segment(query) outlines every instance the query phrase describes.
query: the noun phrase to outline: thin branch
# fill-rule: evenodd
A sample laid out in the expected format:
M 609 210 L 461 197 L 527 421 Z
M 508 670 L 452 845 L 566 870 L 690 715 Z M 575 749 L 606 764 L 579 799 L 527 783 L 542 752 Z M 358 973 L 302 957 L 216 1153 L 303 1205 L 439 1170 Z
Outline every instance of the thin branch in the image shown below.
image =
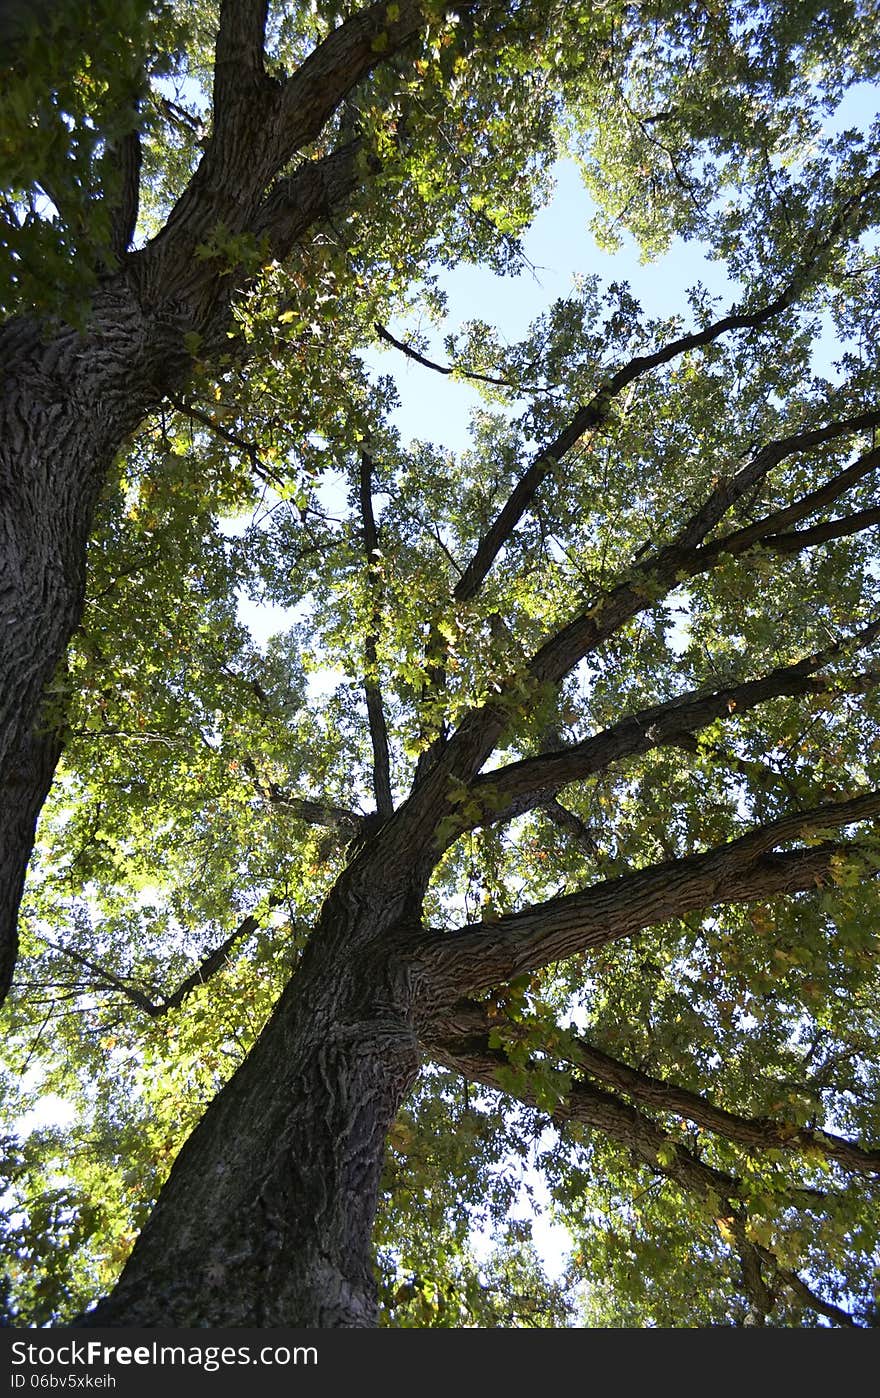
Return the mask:
M 789 527 L 832 503 L 880 465 L 880 449 L 873 449 L 865 453 L 822 486 L 806 494 L 792 504 L 723 537 L 707 547 L 721 549 L 730 554 L 741 552 L 755 542 L 765 540 L 771 535 L 778 535 Z
M 596 859 L 601 852 L 594 833 L 588 824 L 575 813 L 560 803 L 554 795 L 540 803 L 540 808 L 551 822 L 571 836 L 590 858 Z
M 187 134 L 193 136 L 199 143 L 203 142 L 207 134 L 206 128 L 201 120 L 175 102 L 162 95 L 152 94 L 153 99 L 171 123 L 186 131 Z
M 192 404 L 186 402 L 174 395 L 168 395 L 167 401 L 180 414 L 205 427 L 224 441 L 242 451 L 250 461 L 254 473 L 268 484 L 277 487 L 282 483 L 279 476 L 261 460 L 256 444 L 225 427 L 208 413 Z
M 507 379 L 485 374 L 456 365 L 442 365 L 422 355 L 411 346 L 395 337 L 380 322 L 375 322 L 373 327 L 380 339 L 398 350 L 408 358 L 422 366 L 444 376 L 453 376 L 470 379 L 491 385 L 506 388 L 518 394 L 531 392 L 542 393 L 550 391 L 546 386 L 531 387 L 515 383 Z
M 46 947 L 55 952 L 65 956 L 94 973 L 104 987 L 110 988 L 121 993 L 138 1009 L 152 1017 L 158 1012 L 155 1004 L 146 994 L 126 980 L 72 948 L 44 939 Z
M 377 569 L 380 557 L 378 532 L 375 521 L 372 500 L 372 459 L 368 452 L 361 451 L 359 470 L 359 492 L 362 526 L 362 535 L 366 558 L 368 590 L 371 596 L 370 630 L 365 642 L 365 667 L 364 688 L 373 756 L 373 783 L 377 812 L 386 819 L 392 815 L 394 808 L 391 784 L 389 747 L 383 700 L 378 678 L 379 674 L 377 652 L 378 629 L 381 623 Z
M 126 980 L 72 948 L 46 941 L 46 945 L 52 950 L 69 958 L 93 972 L 102 986 L 119 992 L 139 1010 L 152 1018 L 159 1018 L 176 1009 L 201 985 L 209 980 L 228 963 L 232 951 L 239 942 L 254 933 L 261 925 L 259 918 L 250 913 L 219 946 L 206 954 L 194 972 L 183 981 L 171 994 L 156 1001 Z M 280 899 L 270 898 L 269 908 L 278 906 Z
M 176 1009 L 200 986 L 208 981 L 228 963 L 232 951 L 236 945 L 259 929 L 261 923 L 259 918 L 250 913 L 219 946 L 205 956 L 193 973 L 182 982 L 172 994 L 163 998 L 155 1012 L 159 1017 Z M 270 910 L 282 901 L 277 898 L 270 898 L 269 903 Z
M 257 786 L 260 793 L 267 802 L 287 810 L 306 823 L 356 833 L 363 824 L 363 816 L 355 811 L 318 798 L 302 796 L 285 790 L 272 781 L 263 779 L 251 757 L 246 757 L 243 764 Z
M 847 1328 L 862 1328 L 850 1313 L 822 1299 L 808 1286 L 796 1272 L 780 1265 L 772 1251 L 757 1245 L 757 1250 L 764 1261 L 773 1268 L 780 1279 L 805 1305 L 835 1323 Z
M 874 409 L 846 418 L 836 419 L 817 428 L 807 428 L 766 444 L 729 479 L 721 479 L 715 489 L 679 532 L 672 546 L 689 549 L 703 542 L 710 531 L 730 509 L 748 491 L 765 478 L 772 469 L 791 456 L 809 451 L 835 440 L 876 428 L 880 423 L 880 410 Z M 738 544 L 731 538 L 718 541 L 718 547 L 729 553 L 740 549 L 743 535 L 755 530 L 756 526 L 740 531 Z M 764 520 L 761 532 L 752 534 L 753 540 L 760 540 L 778 526 L 777 518 L 772 516 Z M 812 492 L 800 502 L 814 510 L 816 496 L 831 490 L 831 482 L 820 490 Z M 826 497 L 833 500 L 839 492 L 835 491 Z M 863 457 L 855 466 L 865 466 Z M 868 469 L 872 469 L 877 460 L 872 460 Z

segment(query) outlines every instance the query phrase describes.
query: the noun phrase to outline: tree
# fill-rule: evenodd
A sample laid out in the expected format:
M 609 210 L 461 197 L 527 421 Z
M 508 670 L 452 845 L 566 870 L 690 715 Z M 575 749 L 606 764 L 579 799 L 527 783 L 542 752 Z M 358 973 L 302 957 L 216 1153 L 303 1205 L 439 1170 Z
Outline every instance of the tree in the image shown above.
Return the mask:
M 880 635 L 871 494 L 877 450 L 877 133 L 826 126 L 846 90 L 877 75 L 870 13 L 858 5 L 377 5 L 349 10 L 224 0 L 218 14 L 131 2 L 129 9 L 44 5 L 40 30 L 13 10 L 8 96 L 3 471 L 4 922 L 9 950 L 35 822 L 63 752 L 31 865 L 5 1070 L 12 1126 L 36 1090 L 78 1097 L 75 1123 L 7 1137 L 8 1310 L 34 1324 L 82 1315 L 81 1324 L 372 1326 L 380 1314 L 392 1324 L 565 1324 L 571 1298 L 542 1278 L 525 1226 L 511 1222 L 482 1274 L 468 1248 L 474 1218 L 504 1218 L 513 1193 L 510 1161 L 534 1150 L 573 1229 L 587 1321 L 596 1324 L 870 1324 L 877 1264 L 876 639 Z M 735 282 L 730 308 L 699 286 L 673 321 L 646 318 L 627 288 L 588 277 L 512 347 L 475 321 L 435 361 L 405 323 L 408 306 L 441 307 L 430 267 L 467 256 L 516 269 L 522 231 L 563 148 L 575 152 L 601 202 L 604 237 L 627 225 L 656 253 L 675 232 L 704 238 Z M 357 351 L 372 339 L 483 389 L 469 453 L 401 443 L 390 422 L 394 384 L 372 381 Z M 235 616 L 239 590 L 300 610 L 295 625 L 261 651 Z M 813 359 L 820 336 L 839 342 L 833 371 Z M 336 671 L 337 689 L 309 685 L 309 673 Z

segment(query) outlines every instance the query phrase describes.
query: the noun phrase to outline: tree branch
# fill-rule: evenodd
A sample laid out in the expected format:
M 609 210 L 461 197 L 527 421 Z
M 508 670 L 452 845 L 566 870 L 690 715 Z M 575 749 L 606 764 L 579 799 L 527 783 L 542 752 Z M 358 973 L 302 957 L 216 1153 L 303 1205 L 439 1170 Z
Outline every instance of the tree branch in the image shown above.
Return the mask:
M 363 816 L 355 811 L 318 798 L 306 797 L 288 792 L 272 781 L 263 779 L 251 757 L 246 757 L 243 764 L 266 801 L 287 810 L 308 824 L 337 828 L 352 834 L 357 832 L 363 824 Z
M 367 587 L 371 597 L 370 631 L 365 642 L 365 672 L 364 687 L 373 756 L 373 783 L 377 813 L 386 818 L 390 817 L 394 809 L 391 785 L 388 736 L 381 690 L 378 681 L 377 641 L 381 615 L 379 607 L 376 570 L 379 559 L 379 538 L 372 505 L 372 459 L 368 452 L 362 451 L 360 456 L 359 491 L 362 525 L 362 533 L 367 565 Z
M 570 669 L 647 606 L 654 605 L 680 582 L 715 568 L 724 556 L 744 551 L 735 534 L 700 547 L 701 542 L 722 516 L 745 492 L 785 458 L 835 439 L 880 426 L 880 409 L 788 436 L 765 446 L 730 481 L 721 483 L 671 542 L 639 564 L 618 584 L 602 592 L 596 601 L 548 639 L 531 660 L 528 671 L 539 681 L 559 682 Z M 763 523 L 768 536 L 776 526 L 776 516 L 770 515 Z M 765 533 L 750 535 L 750 545 L 764 541 Z M 801 548 L 817 541 L 801 536 Z
M 397 53 L 427 25 L 423 7 L 412 0 L 403 0 L 394 7 L 398 17 L 391 19 L 392 9 L 384 0 L 379 0 L 347 18 L 320 43 L 286 82 L 281 95 L 278 154 L 285 160 L 316 139 L 345 96 L 375 68 Z M 465 3 L 454 7 L 460 10 L 474 8 L 473 4 Z
M 705 695 L 696 690 L 640 711 L 577 744 L 512 763 L 475 778 L 471 787 L 486 814 L 486 823 L 497 823 L 543 804 L 563 786 L 607 768 L 612 763 L 640 755 L 664 745 L 679 745 L 684 737 L 714 721 L 741 715 L 777 697 L 837 692 L 841 686 L 831 677 L 818 676 L 815 672 L 843 652 L 862 650 L 880 634 L 880 621 L 875 621 L 852 637 L 837 642 L 792 665 L 781 667 L 760 679 L 747 681 Z
M 854 1172 L 862 1174 L 880 1174 L 880 1149 L 866 1149 L 821 1128 L 815 1130 L 768 1118 L 746 1117 L 715 1105 L 704 1096 L 638 1070 L 604 1053 L 581 1037 L 571 1040 L 569 1047 L 554 1051 L 557 1058 L 640 1105 L 683 1118 L 748 1150 L 769 1150 L 794 1154 L 800 1151 L 820 1154 Z M 425 1036 L 425 1044 L 456 1042 L 487 1041 L 494 1025 L 486 1001 L 461 1000 L 433 1021 Z M 504 1027 L 505 1039 L 535 1043 L 535 1029 L 526 1021 L 509 1021 Z
M 763 540 L 763 547 L 781 553 L 795 553 L 812 546 L 851 536 L 873 526 L 880 524 L 880 508 L 870 508 L 855 512 L 847 516 L 822 523 L 807 529 L 769 536 Z
M 744 1117 L 714 1105 L 707 1099 L 667 1081 L 651 1077 L 616 1060 L 579 1038 L 576 1044 L 576 1063 L 593 1077 L 625 1093 L 636 1102 L 681 1116 L 745 1148 L 791 1152 L 807 1150 L 833 1160 L 855 1172 L 870 1174 L 880 1173 L 880 1149 L 866 1150 L 830 1132 L 800 1128 L 766 1118 Z
M 743 495 L 767 476 L 770 470 L 791 456 L 805 452 L 839 438 L 874 429 L 880 424 L 880 410 L 874 409 L 847 418 L 837 419 L 818 428 L 808 428 L 768 443 L 730 478 L 721 480 L 716 488 L 676 536 L 671 547 L 690 549 L 702 543 L 708 533 Z M 774 514 L 764 519 L 762 532 L 753 534 L 753 540 L 761 540 L 779 524 Z M 714 547 L 727 553 L 738 551 L 743 545 L 729 538 L 717 541 Z M 830 491 L 832 482 L 806 496 L 801 503 L 815 509 L 814 499 Z M 749 525 L 748 531 L 740 531 L 740 536 L 758 527 Z M 861 469 L 854 478 L 866 473 Z M 836 498 L 836 490 L 828 499 Z M 867 470 L 877 463 L 875 459 Z
M 300 237 L 314 224 L 329 217 L 357 187 L 364 176 L 358 165 L 358 156 L 361 149 L 361 141 L 353 141 L 337 148 L 319 159 L 305 161 L 289 176 L 279 179 L 269 188 L 254 217 L 254 233 L 257 238 L 267 237 L 271 255 L 279 261 L 284 260 Z
M 475 595 L 498 554 L 527 509 L 548 473 L 586 432 L 594 431 L 606 421 L 613 400 L 634 381 L 685 353 L 704 347 L 730 331 L 760 328 L 794 304 L 820 258 L 845 230 L 851 214 L 880 183 L 880 172 L 867 181 L 865 189 L 845 205 L 826 237 L 775 298 L 754 312 L 733 311 L 701 331 L 682 336 L 650 354 L 635 357 L 601 384 L 589 402 L 579 408 L 563 432 L 531 462 L 488 531 L 480 540 L 475 553 L 454 593 L 456 600 L 465 600 Z M 686 534 L 678 541 L 687 547 L 703 538 L 714 521 L 709 519 L 713 508 L 719 508 L 718 519 L 749 486 L 737 478 L 726 489 L 732 493 L 725 504 L 726 491 L 721 488 L 692 522 L 693 538 Z M 762 474 L 775 462 L 768 460 Z
M 426 368 L 445 376 L 456 376 L 509 389 L 518 394 L 529 392 L 546 392 L 541 388 L 529 388 L 506 379 L 484 374 L 455 365 L 450 366 L 440 364 L 425 357 L 405 342 L 397 339 L 380 322 L 375 322 L 373 327 L 380 339 L 398 350 L 411 360 Z
M 550 821 L 573 838 L 578 845 L 594 860 L 599 854 L 599 846 L 593 831 L 588 824 L 575 813 L 560 803 L 554 795 L 540 802 L 540 808 Z
M 266 483 L 275 487 L 281 484 L 279 476 L 261 460 L 256 444 L 225 427 L 214 419 L 210 414 L 192 404 L 188 404 L 175 395 L 168 395 L 167 402 L 181 415 L 205 427 L 224 441 L 236 447 L 246 455 L 255 474 Z
M 121 259 L 130 247 L 134 234 L 138 216 L 140 197 L 140 178 L 142 159 L 140 133 L 134 129 L 119 140 L 112 152 L 118 175 L 118 183 L 111 212 L 110 247 L 116 257 Z
M 770 1250 L 756 1245 L 756 1249 L 763 1261 L 772 1266 L 782 1282 L 808 1307 L 835 1323 L 847 1328 L 861 1328 L 850 1313 L 822 1299 L 792 1270 L 781 1266 L 775 1256 Z
M 104 987 L 118 991 L 137 1008 L 152 1018 L 159 1012 L 155 1003 L 142 991 L 114 973 L 72 948 L 44 939 L 46 945 L 50 950 L 67 957 L 95 974 Z
M 778 846 L 831 829 L 838 829 L 880 815 L 880 791 L 871 791 L 855 798 L 794 812 L 709 851 L 658 864 L 611 880 L 601 881 L 578 893 L 559 897 L 493 921 L 486 921 L 430 938 L 419 952 L 438 1004 L 486 989 L 543 966 L 594 949 L 652 925 L 721 904 L 759 901 L 775 895 L 809 891 L 832 880 L 836 862 L 861 853 L 857 842 L 828 842 L 780 853 Z
M 355 832 L 360 828 L 363 818 L 359 813 L 340 806 L 290 794 L 274 786 L 270 791 L 270 799 L 272 803 L 289 810 L 306 823 L 338 828 Z
M 174 992 L 160 1001 L 155 1013 L 160 1016 L 175 1010 L 200 986 L 210 979 L 228 963 L 231 952 L 237 943 L 252 935 L 261 925 L 258 918 L 251 914 L 246 916 L 234 931 L 216 948 L 207 954 L 193 973 L 182 982 Z M 278 905 L 281 900 L 276 898 L 269 898 L 269 909 Z
M 221 0 L 218 34 L 215 44 L 214 79 L 214 115 L 215 125 L 226 120 L 225 107 L 228 93 L 237 91 L 243 75 L 262 75 L 264 71 L 264 45 L 269 0 Z
M 762 1263 L 772 1268 L 806 1305 L 842 1325 L 856 1326 L 853 1316 L 823 1301 L 793 1273 L 781 1267 L 772 1251 L 751 1241 L 747 1234 L 748 1206 L 738 1178 L 708 1165 L 683 1143 L 662 1130 L 652 1119 L 608 1092 L 577 1079 L 549 1114 L 555 1125 L 562 1128 L 573 1122 L 598 1130 L 634 1154 L 654 1174 L 660 1174 L 713 1210 L 719 1231 L 740 1258 L 743 1287 L 760 1319 L 770 1311 L 774 1299 L 761 1270 Z M 437 1061 L 470 1079 L 515 1097 L 530 1107 L 547 1111 L 546 1104 L 530 1083 L 528 1068 L 516 1074 L 517 1080 L 512 1084 L 510 1066 L 504 1052 L 491 1049 L 488 1038 L 428 1043 L 429 1052 Z
M 777 535 L 787 528 L 832 503 L 880 465 L 880 448 L 870 450 L 822 486 L 800 498 L 790 506 L 779 510 L 707 545 L 707 549 L 723 550 L 729 554 L 741 552 L 757 541 L 764 541 L 771 535 Z
M 182 981 L 175 991 L 157 1001 L 153 1000 L 137 987 L 72 948 L 46 941 L 46 945 L 52 950 L 69 958 L 93 972 L 104 985 L 118 991 L 138 1009 L 151 1018 L 160 1018 L 176 1009 L 201 985 L 209 980 L 228 963 L 231 952 L 240 941 L 253 934 L 261 925 L 259 918 L 249 914 L 219 946 L 206 955 L 192 974 Z M 278 906 L 280 899 L 270 898 L 269 908 Z

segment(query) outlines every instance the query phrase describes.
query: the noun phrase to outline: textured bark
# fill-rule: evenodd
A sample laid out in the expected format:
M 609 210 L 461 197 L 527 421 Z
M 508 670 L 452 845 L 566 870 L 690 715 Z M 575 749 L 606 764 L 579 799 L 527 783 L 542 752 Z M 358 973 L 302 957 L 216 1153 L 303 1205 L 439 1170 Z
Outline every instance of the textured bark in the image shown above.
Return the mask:
M 0 944 L 3 949 L 0 994 L 7 990 L 13 970 L 17 911 L 36 821 L 60 752 L 64 702 L 63 675 L 58 675 L 55 694 L 50 689 L 70 637 L 81 618 L 84 597 L 86 547 L 96 500 L 118 449 L 152 404 L 160 400 L 169 375 L 183 372 L 186 361 L 173 327 L 145 316 L 127 279 L 119 277 L 96 297 L 89 326 L 83 333 L 67 327 L 46 342 L 35 323 L 13 322 L 0 333 L 0 372 L 3 378 L 0 417 L 0 719 Z
M 382 898 L 366 896 L 362 865 L 356 863 L 329 899 L 305 957 L 253 1051 L 212 1104 L 185 1145 L 112 1296 L 78 1322 L 82 1325 L 192 1326 L 197 1325 L 363 1328 L 376 1325 L 376 1290 L 371 1268 L 371 1237 L 387 1130 L 419 1068 L 418 1044 L 412 1018 L 415 986 L 403 948 L 413 937 L 405 919 L 392 927 L 378 911 Z
M 0 636 L 0 1004 L 10 988 L 15 963 L 18 910 L 37 820 L 61 749 L 63 695 L 48 716 L 39 716 L 53 678 L 83 611 L 87 543 L 97 499 L 120 447 L 150 411 L 184 386 L 192 363 L 183 338 L 193 330 L 202 337 L 201 354 L 228 347 L 225 334 L 232 297 L 244 278 L 215 259 L 193 256 L 218 226 L 267 238 L 274 257 L 287 257 L 297 240 L 352 194 L 360 178 L 355 143 L 303 164 L 291 176 L 278 177 L 294 153 L 316 137 L 350 89 L 403 46 L 425 22 L 417 5 L 403 5 L 398 23 L 388 26 L 386 5 L 372 5 L 339 27 L 284 84 L 266 76 L 261 61 L 265 3 L 225 0 L 217 39 L 214 134 L 192 179 L 157 237 L 141 251 L 125 254 L 119 272 L 98 288 L 85 330 L 19 317 L 0 330 Z M 388 36 L 380 53 L 372 44 L 380 31 Z
M 765 898 L 769 892 L 810 887 L 831 858 L 827 846 L 768 858 L 765 852 L 820 820 L 841 825 L 872 816 L 880 806 L 876 794 L 792 815 L 716 851 L 611 881 L 515 917 L 453 934 L 425 934 L 419 915 L 430 872 L 439 855 L 433 831 L 450 807 L 449 772 L 463 757 L 451 744 L 423 784 L 371 837 L 334 887 L 296 973 L 248 1058 L 212 1103 L 182 1150 L 113 1293 L 79 1324 L 160 1327 L 198 1325 L 360 1328 L 376 1324 L 376 1297 L 371 1271 L 371 1239 L 386 1133 L 419 1068 L 419 1044 L 480 1082 L 504 1065 L 465 1010 L 460 1024 L 454 1006 L 465 989 L 506 982 L 515 971 L 649 925 L 675 906 L 707 906 L 725 899 Z M 629 1145 L 652 1166 L 667 1137 L 635 1107 L 584 1081 L 577 1085 L 577 1116 Z M 669 1175 L 693 1193 L 731 1196 L 733 1181 L 679 1150 Z
M 419 923 L 423 894 L 445 844 L 436 833 L 488 757 L 508 719 L 503 701 L 470 712 L 452 738 L 433 745 L 410 800 L 393 813 L 387 740 L 371 636 L 366 694 L 375 757 L 377 824 L 359 826 L 353 813 L 269 788 L 269 800 L 290 803 L 303 818 L 362 829 L 366 843 L 330 894 L 302 961 L 250 1055 L 210 1106 L 182 1150 L 114 1291 L 81 1325 L 365 1327 L 377 1322 L 371 1239 L 386 1133 L 419 1068 L 419 1046 L 456 998 L 692 910 L 809 889 L 825 879 L 846 844 L 780 850 L 817 821 L 842 827 L 880 812 L 877 794 L 789 818 L 721 849 L 631 874 L 510 917 L 445 935 L 426 934 Z M 114 242 L 121 269 L 99 288 L 86 329 L 17 321 L 0 333 L 4 386 L 0 407 L 0 792 L 0 994 L 13 974 L 16 914 L 35 825 L 63 741 L 64 689 L 58 666 L 83 608 L 86 546 L 97 498 L 124 440 L 163 399 L 184 391 L 191 361 L 184 344 L 196 330 L 202 356 L 224 347 L 231 295 L 243 278 L 217 258 L 195 255 L 217 229 L 263 237 L 278 258 L 358 185 L 357 143 L 310 162 L 302 157 L 350 90 L 404 47 L 427 22 L 419 3 L 372 4 L 350 15 L 287 81 L 267 76 L 262 58 L 266 0 L 222 0 L 216 55 L 212 137 L 165 227 L 145 250 L 126 254 L 132 204 L 122 202 Z M 641 563 L 541 647 L 528 668 L 533 679 L 555 681 L 666 588 L 707 570 L 759 538 L 778 551 L 795 551 L 876 522 L 876 510 L 782 536 L 783 511 L 761 523 L 763 533 L 704 542 L 730 506 L 785 458 L 879 424 L 876 411 L 769 443 L 707 499 L 672 544 Z M 453 593 L 458 602 L 475 596 L 554 464 L 585 432 L 603 425 L 611 398 L 638 377 L 732 330 L 763 325 L 792 304 L 810 267 L 880 183 L 877 176 L 845 206 L 822 247 L 774 301 L 755 312 L 740 312 L 622 367 L 529 467 L 479 545 Z M 607 760 L 681 738 L 681 726 L 723 713 L 735 694 L 758 703 L 775 694 L 808 692 L 816 684 L 807 663 L 737 690 L 679 701 L 677 713 L 650 710 L 650 744 L 635 718 L 600 736 Z M 654 1167 L 667 1137 L 638 1108 L 584 1081 L 568 1104 L 571 1115 L 609 1133 Z M 680 1149 L 666 1173 L 694 1194 L 736 1202 L 735 1182 Z M 545 800 L 574 769 L 570 753 L 556 766 L 544 757 L 543 787 L 525 762 L 508 769 L 509 796 Z M 177 1008 L 255 921 L 249 918 L 161 1005 L 142 996 L 136 1007 L 153 1017 Z M 499 1060 L 472 1044 L 439 1051 L 475 1079 L 494 1083 Z M 742 1254 L 759 1314 L 770 1306 L 756 1254 Z M 367 559 L 377 545 L 366 460 L 361 484 Z M 825 488 L 825 504 L 877 464 L 870 454 Z M 598 739 L 575 753 L 576 776 L 594 770 Z M 785 516 L 785 527 L 805 516 L 806 499 Z M 656 1090 L 642 1078 L 628 1092 Z

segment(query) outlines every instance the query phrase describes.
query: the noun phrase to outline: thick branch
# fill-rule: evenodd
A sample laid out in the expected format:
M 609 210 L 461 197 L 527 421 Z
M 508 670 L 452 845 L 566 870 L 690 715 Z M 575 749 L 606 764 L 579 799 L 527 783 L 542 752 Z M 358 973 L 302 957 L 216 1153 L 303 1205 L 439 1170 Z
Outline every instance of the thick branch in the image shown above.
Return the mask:
M 844 517 L 824 522 L 806 529 L 768 536 L 763 542 L 763 547 L 781 553 L 795 553 L 809 547 L 850 536 L 880 524 L 880 508 L 870 508 L 855 512 Z
M 437 1004 L 488 988 L 545 965 L 577 955 L 666 920 L 725 903 L 760 901 L 775 895 L 808 891 L 832 879 L 835 862 L 859 852 L 858 844 L 830 842 L 780 853 L 778 846 L 833 827 L 839 829 L 880 814 L 880 792 L 872 791 L 862 796 L 790 814 L 705 853 L 668 861 L 618 878 L 597 883 L 579 893 L 560 897 L 494 921 L 479 923 L 433 939 L 420 953 L 436 990 Z
M 832 503 L 880 465 L 880 449 L 875 448 L 865 453 L 823 485 L 801 497 L 792 504 L 725 536 L 707 547 L 722 550 L 730 554 L 741 552 L 757 541 L 766 541 L 769 536 L 779 534 L 794 524 Z
M 344 97 L 370 72 L 402 49 L 427 24 L 423 8 L 412 0 L 405 0 L 393 7 L 381 1 L 354 13 L 323 40 L 286 82 L 281 98 L 279 130 L 279 156 L 286 159 L 317 137 Z M 456 6 L 458 10 L 474 8 L 473 3 Z
M 880 426 L 880 409 L 790 435 L 764 446 L 730 481 L 720 484 L 680 531 L 673 542 L 639 564 L 623 581 L 602 593 L 589 608 L 573 618 L 541 647 L 530 663 L 529 670 L 538 680 L 558 682 L 573 666 L 647 606 L 654 605 L 679 582 L 706 572 L 718 565 L 724 556 L 743 551 L 735 535 L 699 547 L 706 535 L 734 503 L 783 459 L 842 437 Z M 750 537 L 750 545 L 764 541 L 776 527 L 776 516 L 769 516 L 764 522 L 766 534 Z M 805 536 L 811 531 L 802 531 L 800 547 L 819 541 Z
M 487 823 L 505 820 L 546 803 L 548 797 L 570 782 L 583 779 L 618 761 L 642 754 L 662 745 L 679 745 L 684 737 L 717 720 L 743 714 L 777 697 L 837 692 L 841 685 L 838 679 L 815 673 L 842 652 L 862 650 L 880 634 L 880 620 L 864 628 L 855 636 L 830 646 L 792 665 L 778 668 L 766 676 L 705 694 L 696 690 L 642 710 L 579 743 L 518 761 L 476 778 L 471 787 L 485 810 Z
M 363 175 L 358 166 L 359 142 L 355 141 L 339 147 L 320 159 L 306 161 L 291 175 L 278 180 L 270 187 L 254 217 L 254 232 L 256 237 L 267 237 L 272 257 L 283 261 L 295 244 L 312 225 L 328 217 L 343 204 L 357 187 Z
M 726 1233 L 740 1259 L 744 1289 L 759 1314 L 768 1314 L 774 1300 L 762 1273 L 762 1263 L 774 1270 L 807 1306 L 847 1327 L 857 1324 L 848 1313 L 821 1300 L 793 1272 L 781 1268 L 773 1252 L 750 1241 L 747 1231 L 747 1208 L 738 1179 L 704 1163 L 695 1152 L 663 1131 L 652 1119 L 614 1095 L 577 1079 L 551 1113 L 555 1125 L 563 1127 L 572 1121 L 603 1133 L 631 1152 L 655 1174 L 663 1175 L 685 1192 L 716 1211 L 716 1221 L 722 1234 Z M 469 1079 L 509 1094 L 533 1108 L 546 1108 L 530 1085 L 527 1069 L 512 1088 L 509 1066 L 504 1053 L 490 1048 L 488 1038 L 431 1044 L 431 1056 Z
M 638 1071 L 614 1059 L 580 1038 L 576 1045 L 577 1064 L 595 1078 L 625 1093 L 636 1102 L 681 1116 L 746 1148 L 790 1152 L 806 1150 L 833 1160 L 855 1172 L 870 1174 L 880 1173 L 880 1150 L 866 1150 L 830 1132 L 800 1128 L 766 1118 L 744 1117 L 716 1106 L 700 1095 Z
M 111 218 L 110 246 L 117 258 L 122 258 L 130 246 L 134 235 L 138 215 L 140 198 L 140 178 L 142 159 L 140 133 L 135 130 L 128 133 L 120 139 L 113 152 L 118 178 Z
M 226 120 L 224 109 L 227 93 L 236 89 L 244 75 L 262 74 L 264 61 L 264 43 L 269 0 L 221 0 L 219 26 L 215 47 L 214 80 L 214 112 L 215 124 Z
M 577 1038 L 564 1053 L 560 1050 L 557 1057 L 601 1083 L 632 1099 L 634 1103 L 688 1120 L 746 1149 L 792 1153 L 803 1151 L 824 1156 L 859 1174 L 880 1174 L 880 1149 L 864 1149 L 828 1131 L 808 1129 L 768 1118 L 747 1117 L 716 1106 L 704 1096 L 638 1070 L 606 1054 L 582 1038 Z M 432 1044 L 487 1042 L 494 1025 L 486 1001 L 462 1000 L 435 1018 L 422 1036 L 430 1052 Z M 535 1031 L 526 1020 L 506 1023 L 504 1035 L 534 1043 Z
M 331 197 L 329 159 L 309 161 L 304 168 L 322 172 L 324 189 L 303 188 L 299 171 L 266 196 L 282 170 L 300 150 L 317 139 L 340 104 L 363 77 L 391 59 L 426 22 L 420 7 L 411 1 L 400 4 L 398 21 L 388 22 L 389 6 L 380 2 L 358 12 L 333 30 L 282 86 L 263 72 L 262 37 L 266 9 L 264 0 L 224 0 L 216 49 L 213 133 L 198 167 L 161 231 L 138 258 L 142 292 L 161 305 L 171 298 L 187 298 L 200 330 L 202 318 L 214 314 L 216 299 L 226 304 L 235 281 L 246 280 L 245 272 L 232 278 L 222 260 L 194 260 L 194 252 L 222 227 L 229 235 L 269 233 L 272 256 L 283 258 L 297 236 L 315 220 L 314 199 L 318 192 L 318 207 L 325 210 Z M 350 192 L 359 179 L 351 159 L 344 193 Z

